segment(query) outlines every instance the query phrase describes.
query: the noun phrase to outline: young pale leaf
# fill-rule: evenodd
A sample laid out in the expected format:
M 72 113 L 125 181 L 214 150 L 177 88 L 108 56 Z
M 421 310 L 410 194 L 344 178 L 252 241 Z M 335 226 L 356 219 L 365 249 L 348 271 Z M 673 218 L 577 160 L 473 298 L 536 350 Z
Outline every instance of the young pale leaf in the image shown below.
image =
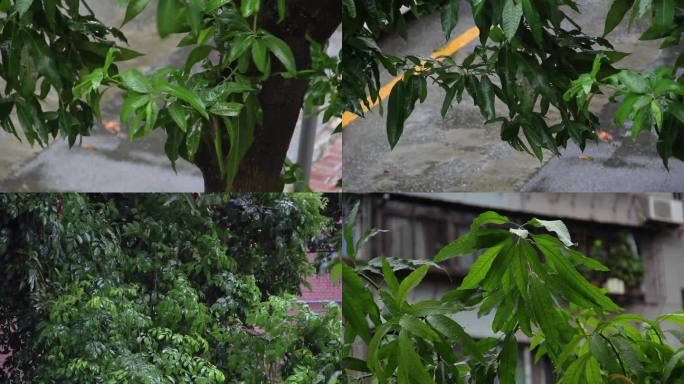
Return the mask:
M 572 246 L 574 244 L 571 240 L 569 232 L 566 226 L 562 221 L 558 220 L 550 221 L 540 220 L 535 218 L 528 222 L 532 225 L 536 227 L 544 227 L 547 231 L 556 233 L 559 239 L 562 243 L 568 247 Z

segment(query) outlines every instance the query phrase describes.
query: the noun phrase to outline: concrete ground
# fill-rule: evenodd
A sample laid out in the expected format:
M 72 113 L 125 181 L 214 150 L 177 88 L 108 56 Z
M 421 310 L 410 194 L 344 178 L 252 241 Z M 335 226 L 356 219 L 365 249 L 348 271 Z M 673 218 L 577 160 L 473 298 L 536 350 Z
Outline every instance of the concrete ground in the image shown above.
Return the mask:
M 195 166 L 183 160 L 177 162 L 178 173 L 174 172 L 163 150 L 166 137 L 164 132 L 156 131 L 146 137 L 130 142 L 125 131 L 118 135 L 114 135 L 105 130 L 102 125 L 96 125 L 90 137 L 84 137 L 81 145 L 70 149 L 64 140 L 58 139 L 45 149 L 30 146 L 0 131 L 0 191 L 38 192 L 45 191 L 120 192 L 198 192 L 204 190 L 201 174 Z M 178 37 L 171 37 L 162 40 L 157 36 L 155 16 L 156 4 L 150 4 L 147 10 L 123 28 L 132 48 L 147 55 L 132 61 L 119 64 L 122 69 L 137 67 L 144 71 L 167 65 L 183 65 L 189 50 L 176 48 Z M 124 8 L 117 6 L 115 1 L 90 1 L 91 6 L 100 19 L 113 26 L 119 26 L 123 18 Z M 103 122 L 112 121 L 118 123 L 118 115 L 121 102 L 120 93 L 113 91 L 108 91 L 102 101 Z M 324 156 L 326 146 L 332 139 L 329 127 L 322 127 L 318 133 L 316 159 Z M 290 153 L 296 156 L 298 141 L 298 131 L 292 141 Z M 336 37 L 331 43 L 331 51 L 339 50 L 342 38 Z
M 623 136 L 627 132 L 615 128 L 610 122 L 615 107 L 605 99 L 597 99 L 592 107 L 600 114 L 605 129 L 611 132 L 616 140 L 612 144 L 598 143 L 588 145 L 586 152 L 594 160 L 580 160 L 578 147 L 571 146 L 558 158 L 551 158 L 548 152 L 543 164 L 528 154 L 515 151 L 499 139 L 499 125 L 485 125 L 479 111 L 467 96 L 461 104 L 454 105 L 445 118 L 441 118 L 440 111 L 444 93 L 439 86 L 429 86 L 429 96 L 424 104 L 418 105 L 406 124 L 403 136 L 394 150 L 390 150 L 387 143 L 384 118 L 376 110 L 348 126 L 344 132 L 344 163 L 343 174 L 344 190 L 349 192 L 392 191 L 531 191 L 565 192 L 578 191 L 610 191 L 625 192 L 648 191 L 684 191 L 684 162 L 672 160 L 669 174 L 655 152 L 655 134 L 645 134 L 635 142 Z M 409 41 L 393 36 L 380 41 L 381 48 L 387 53 L 428 55 L 444 44 L 438 15 L 430 15 L 410 23 L 408 29 Z M 637 41 L 639 31 L 620 28 L 609 36 L 619 49 L 636 53 L 620 63 L 621 66 L 639 69 L 647 68 L 667 58 L 661 57 L 656 44 Z M 590 34 L 600 34 L 608 4 L 594 0 L 580 1 L 582 8 L 592 10 L 576 18 Z M 453 37 L 474 26 L 467 5 L 462 5 L 461 18 Z M 454 55 L 458 61 L 471 52 L 476 41 Z M 497 103 L 497 110 L 505 112 L 505 106 Z

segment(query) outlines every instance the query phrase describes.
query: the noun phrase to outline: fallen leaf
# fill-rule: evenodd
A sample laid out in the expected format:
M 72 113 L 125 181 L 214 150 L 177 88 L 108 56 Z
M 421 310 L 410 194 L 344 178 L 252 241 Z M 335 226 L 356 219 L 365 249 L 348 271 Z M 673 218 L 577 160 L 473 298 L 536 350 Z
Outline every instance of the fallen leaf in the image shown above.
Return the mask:
M 579 158 L 581 160 L 590 161 L 595 159 L 592 156 L 588 155 L 580 155 Z
M 614 139 L 612 135 L 609 132 L 600 130 L 596 132 L 598 133 L 597 134 L 598 138 L 602 141 L 610 144 L 613 143 Z
M 90 144 L 83 144 L 80 146 L 83 150 L 84 149 L 88 151 L 92 151 L 91 152 L 96 150 L 96 147 L 94 145 Z
M 396 168 L 386 168 L 388 169 L 384 169 L 384 173 L 387 174 L 391 174 L 395 175 L 400 173 L 401 172 L 400 169 Z
M 114 135 L 118 135 L 120 132 L 120 125 L 116 122 L 112 120 L 108 120 L 110 121 L 107 121 L 104 127 L 110 133 Z

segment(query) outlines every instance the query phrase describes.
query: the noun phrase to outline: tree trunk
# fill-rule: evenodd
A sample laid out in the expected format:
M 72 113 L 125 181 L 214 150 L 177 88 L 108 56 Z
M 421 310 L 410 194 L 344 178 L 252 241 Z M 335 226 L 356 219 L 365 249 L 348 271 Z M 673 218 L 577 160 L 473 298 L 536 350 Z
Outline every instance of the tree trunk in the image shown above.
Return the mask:
M 263 112 L 263 125 L 255 128 L 254 143 L 247 153 L 240 166 L 234 185 L 234 191 L 253 191 L 257 192 L 276 191 L 280 188 L 280 175 L 303 102 L 309 81 L 298 79 L 285 79 L 276 75 L 264 82 L 259 98 Z M 262 11 L 259 22 L 261 26 L 286 42 L 292 49 L 298 69 L 310 68 L 311 60 L 307 36 L 320 43 L 327 41 L 341 22 L 341 3 L 337 0 L 288 0 L 285 20 L 279 24 L 275 21 L 278 19 L 275 0 L 268 2 L 267 8 Z M 204 183 L 209 188 L 220 187 L 211 180 Z M 280 71 L 282 67 L 275 66 L 273 72 Z M 219 190 L 226 189 L 224 184 Z

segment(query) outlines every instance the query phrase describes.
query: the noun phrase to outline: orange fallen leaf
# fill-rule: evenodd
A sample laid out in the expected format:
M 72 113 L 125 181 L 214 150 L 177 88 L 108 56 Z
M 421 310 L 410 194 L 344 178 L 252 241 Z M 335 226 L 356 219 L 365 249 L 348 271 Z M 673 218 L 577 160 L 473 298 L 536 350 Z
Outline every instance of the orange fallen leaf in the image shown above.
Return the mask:
M 110 121 L 107 121 L 104 127 L 110 133 L 114 135 L 118 135 L 120 132 L 120 125 L 116 122 L 112 120 L 108 120 Z
M 611 143 L 613 143 L 614 139 L 612 135 L 608 132 L 599 130 L 598 132 L 597 130 L 597 135 L 600 140 L 610 144 Z
M 579 158 L 581 160 L 590 161 L 594 159 L 592 156 L 588 155 L 580 155 Z
M 91 152 L 96 150 L 96 147 L 94 145 L 90 144 L 83 144 L 80 146 L 83 150 L 84 149 L 88 151 L 92 151 Z

